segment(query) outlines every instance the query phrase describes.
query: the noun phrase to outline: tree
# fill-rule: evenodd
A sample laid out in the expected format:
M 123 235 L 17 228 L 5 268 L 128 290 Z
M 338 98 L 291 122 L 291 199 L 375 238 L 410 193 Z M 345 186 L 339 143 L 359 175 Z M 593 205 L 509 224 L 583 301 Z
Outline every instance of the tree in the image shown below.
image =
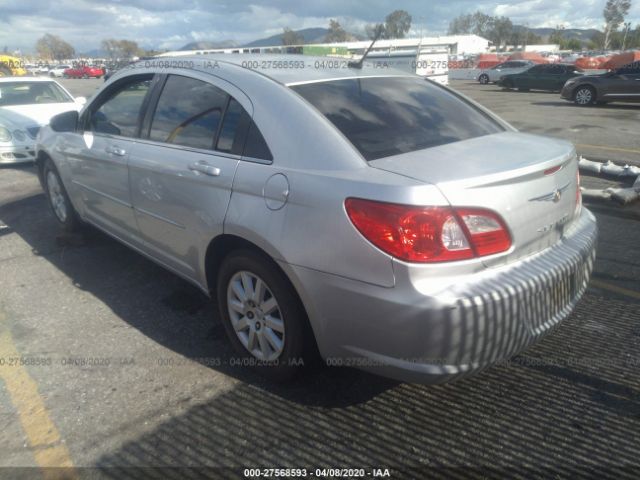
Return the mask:
M 603 13 L 605 21 L 604 42 L 604 49 L 609 49 L 611 41 L 612 33 L 616 32 L 619 26 L 623 23 L 631 5 L 631 0 L 607 0 Z
M 513 29 L 513 25 L 510 19 L 506 17 L 495 17 L 491 23 L 492 27 L 488 36 L 489 40 L 490 40 L 499 48 L 506 44 L 508 40 L 512 34 Z
M 404 10 L 396 10 L 388 14 L 385 19 L 384 32 L 384 38 L 391 39 L 404 38 L 406 34 L 410 30 L 412 19 L 411 15 Z
M 368 38 L 372 40 L 378 35 L 378 32 L 380 32 L 380 38 L 385 38 L 385 25 L 381 23 L 375 24 L 369 24 L 365 26 L 365 32 Z
M 44 59 L 63 60 L 72 58 L 75 54 L 75 49 L 68 43 L 61 38 L 47 33 L 36 42 L 36 50 L 40 58 Z
M 101 46 L 102 48 L 112 60 L 119 59 L 126 59 L 128 60 L 136 56 L 140 56 L 143 52 L 135 41 L 111 39 L 106 39 L 101 42 Z
M 604 34 L 601 32 L 597 31 L 591 36 L 590 41 L 588 45 L 590 49 L 600 49 L 604 48 Z
M 550 35 L 548 41 L 553 44 L 559 44 L 559 45 L 563 42 L 564 36 L 564 25 L 557 25 L 556 27 Z
M 455 35 L 468 34 L 472 33 L 473 27 L 473 15 L 469 14 L 464 14 L 455 18 L 450 22 L 448 32 L 449 35 Z
M 305 43 L 303 35 L 293 30 L 288 27 L 283 28 L 282 43 L 284 45 L 300 45 Z
M 343 42 L 347 41 L 349 37 L 346 31 L 345 31 L 337 20 L 331 19 L 330 21 L 329 30 L 326 35 L 324 41 L 328 43 L 332 43 Z

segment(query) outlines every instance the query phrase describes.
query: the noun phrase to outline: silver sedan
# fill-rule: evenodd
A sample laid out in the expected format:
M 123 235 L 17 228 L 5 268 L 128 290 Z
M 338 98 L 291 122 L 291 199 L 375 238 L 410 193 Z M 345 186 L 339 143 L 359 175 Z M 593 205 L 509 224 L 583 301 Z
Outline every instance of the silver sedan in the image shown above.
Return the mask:
M 466 97 L 420 77 L 366 63 L 361 69 L 340 59 L 293 56 L 222 55 L 148 60 L 116 73 L 81 111 L 58 115 L 38 136 L 39 175 L 55 216 L 66 230 L 92 224 L 217 298 L 222 321 L 238 355 L 273 378 L 290 378 L 319 355 L 330 365 L 353 366 L 405 381 L 429 383 L 451 380 L 509 358 L 533 343 L 568 316 L 585 291 L 593 267 L 597 230 L 594 216 L 581 205 L 576 153 L 569 142 L 521 133 Z

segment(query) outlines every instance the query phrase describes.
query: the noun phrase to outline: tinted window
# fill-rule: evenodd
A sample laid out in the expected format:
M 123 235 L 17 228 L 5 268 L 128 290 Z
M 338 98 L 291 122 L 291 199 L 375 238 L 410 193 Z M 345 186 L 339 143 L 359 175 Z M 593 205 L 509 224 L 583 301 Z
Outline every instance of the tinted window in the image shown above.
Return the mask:
M 340 80 L 294 86 L 292 88 L 306 99 L 322 113 L 345 135 L 367 160 L 371 160 L 441 145 L 503 131 L 502 127 L 482 112 L 445 89 L 419 78 L 409 77 L 384 77 Z
M 161 142 L 183 145 L 196 148 L 211 149 L 228 97 L 227 93 L 210 84 L 195 79 L 174 75 L 168 77 L 158 101 L 151 125 L 149 138 Z
M 527 70 L 528 74 L 529 73 L 537 74 L 544 73 L 545 67 L 544 65 L 536 65 Z
M 249 128 L 242 156 L 272 161 L 273 159 L 272 155 L 264 138 L 255 123 L 251 122 Z
M 248 125 L 248 121 L 243 118 L 248 116 L 243 108 L 235 99 L 231 98 L 225 114 L 219 137 L 217 143 L 216 149 L 224 152 L 228 152 L 241 155 L 245 136 Z
M 135 137 L 137 134 L 139 119 L 143 102 L 151 84 L 151 78 L 146 78 L 129 83 L 113 95 L 96 110 L 92 113 L 90 123 L 90 130 L 95 132 L 128 137 Z

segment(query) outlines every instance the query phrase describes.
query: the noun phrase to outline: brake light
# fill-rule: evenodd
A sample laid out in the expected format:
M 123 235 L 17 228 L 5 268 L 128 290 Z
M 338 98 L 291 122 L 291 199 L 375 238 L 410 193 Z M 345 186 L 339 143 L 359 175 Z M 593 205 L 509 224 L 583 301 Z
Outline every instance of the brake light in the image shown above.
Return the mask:
M 503 221 L 497 214 L 488 210 L 475 208 L 455 208 L 439 206 L 429 207 L 394 204 L 361 199 L 350 198 L 345 201 L 346 211 L 353 224 L 366 239 L 385 252 L 399 259 L 410 262 L 431 263 L 462 260 L 504 252 L 511 247 L 511 238 Z

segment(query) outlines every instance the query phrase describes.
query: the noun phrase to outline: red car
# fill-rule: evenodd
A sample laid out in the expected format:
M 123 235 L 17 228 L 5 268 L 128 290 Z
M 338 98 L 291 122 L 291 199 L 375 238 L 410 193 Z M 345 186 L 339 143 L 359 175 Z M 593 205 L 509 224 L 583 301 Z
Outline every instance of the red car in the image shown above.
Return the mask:
M 91 77 L 99 78 L 104 75 L 104 71 L 100 68 L 96 67 L 84 66 L 80 66 L 78 67 L 71 68 L 64 70 L 63 75 L 66 78 L 93 78 Z

